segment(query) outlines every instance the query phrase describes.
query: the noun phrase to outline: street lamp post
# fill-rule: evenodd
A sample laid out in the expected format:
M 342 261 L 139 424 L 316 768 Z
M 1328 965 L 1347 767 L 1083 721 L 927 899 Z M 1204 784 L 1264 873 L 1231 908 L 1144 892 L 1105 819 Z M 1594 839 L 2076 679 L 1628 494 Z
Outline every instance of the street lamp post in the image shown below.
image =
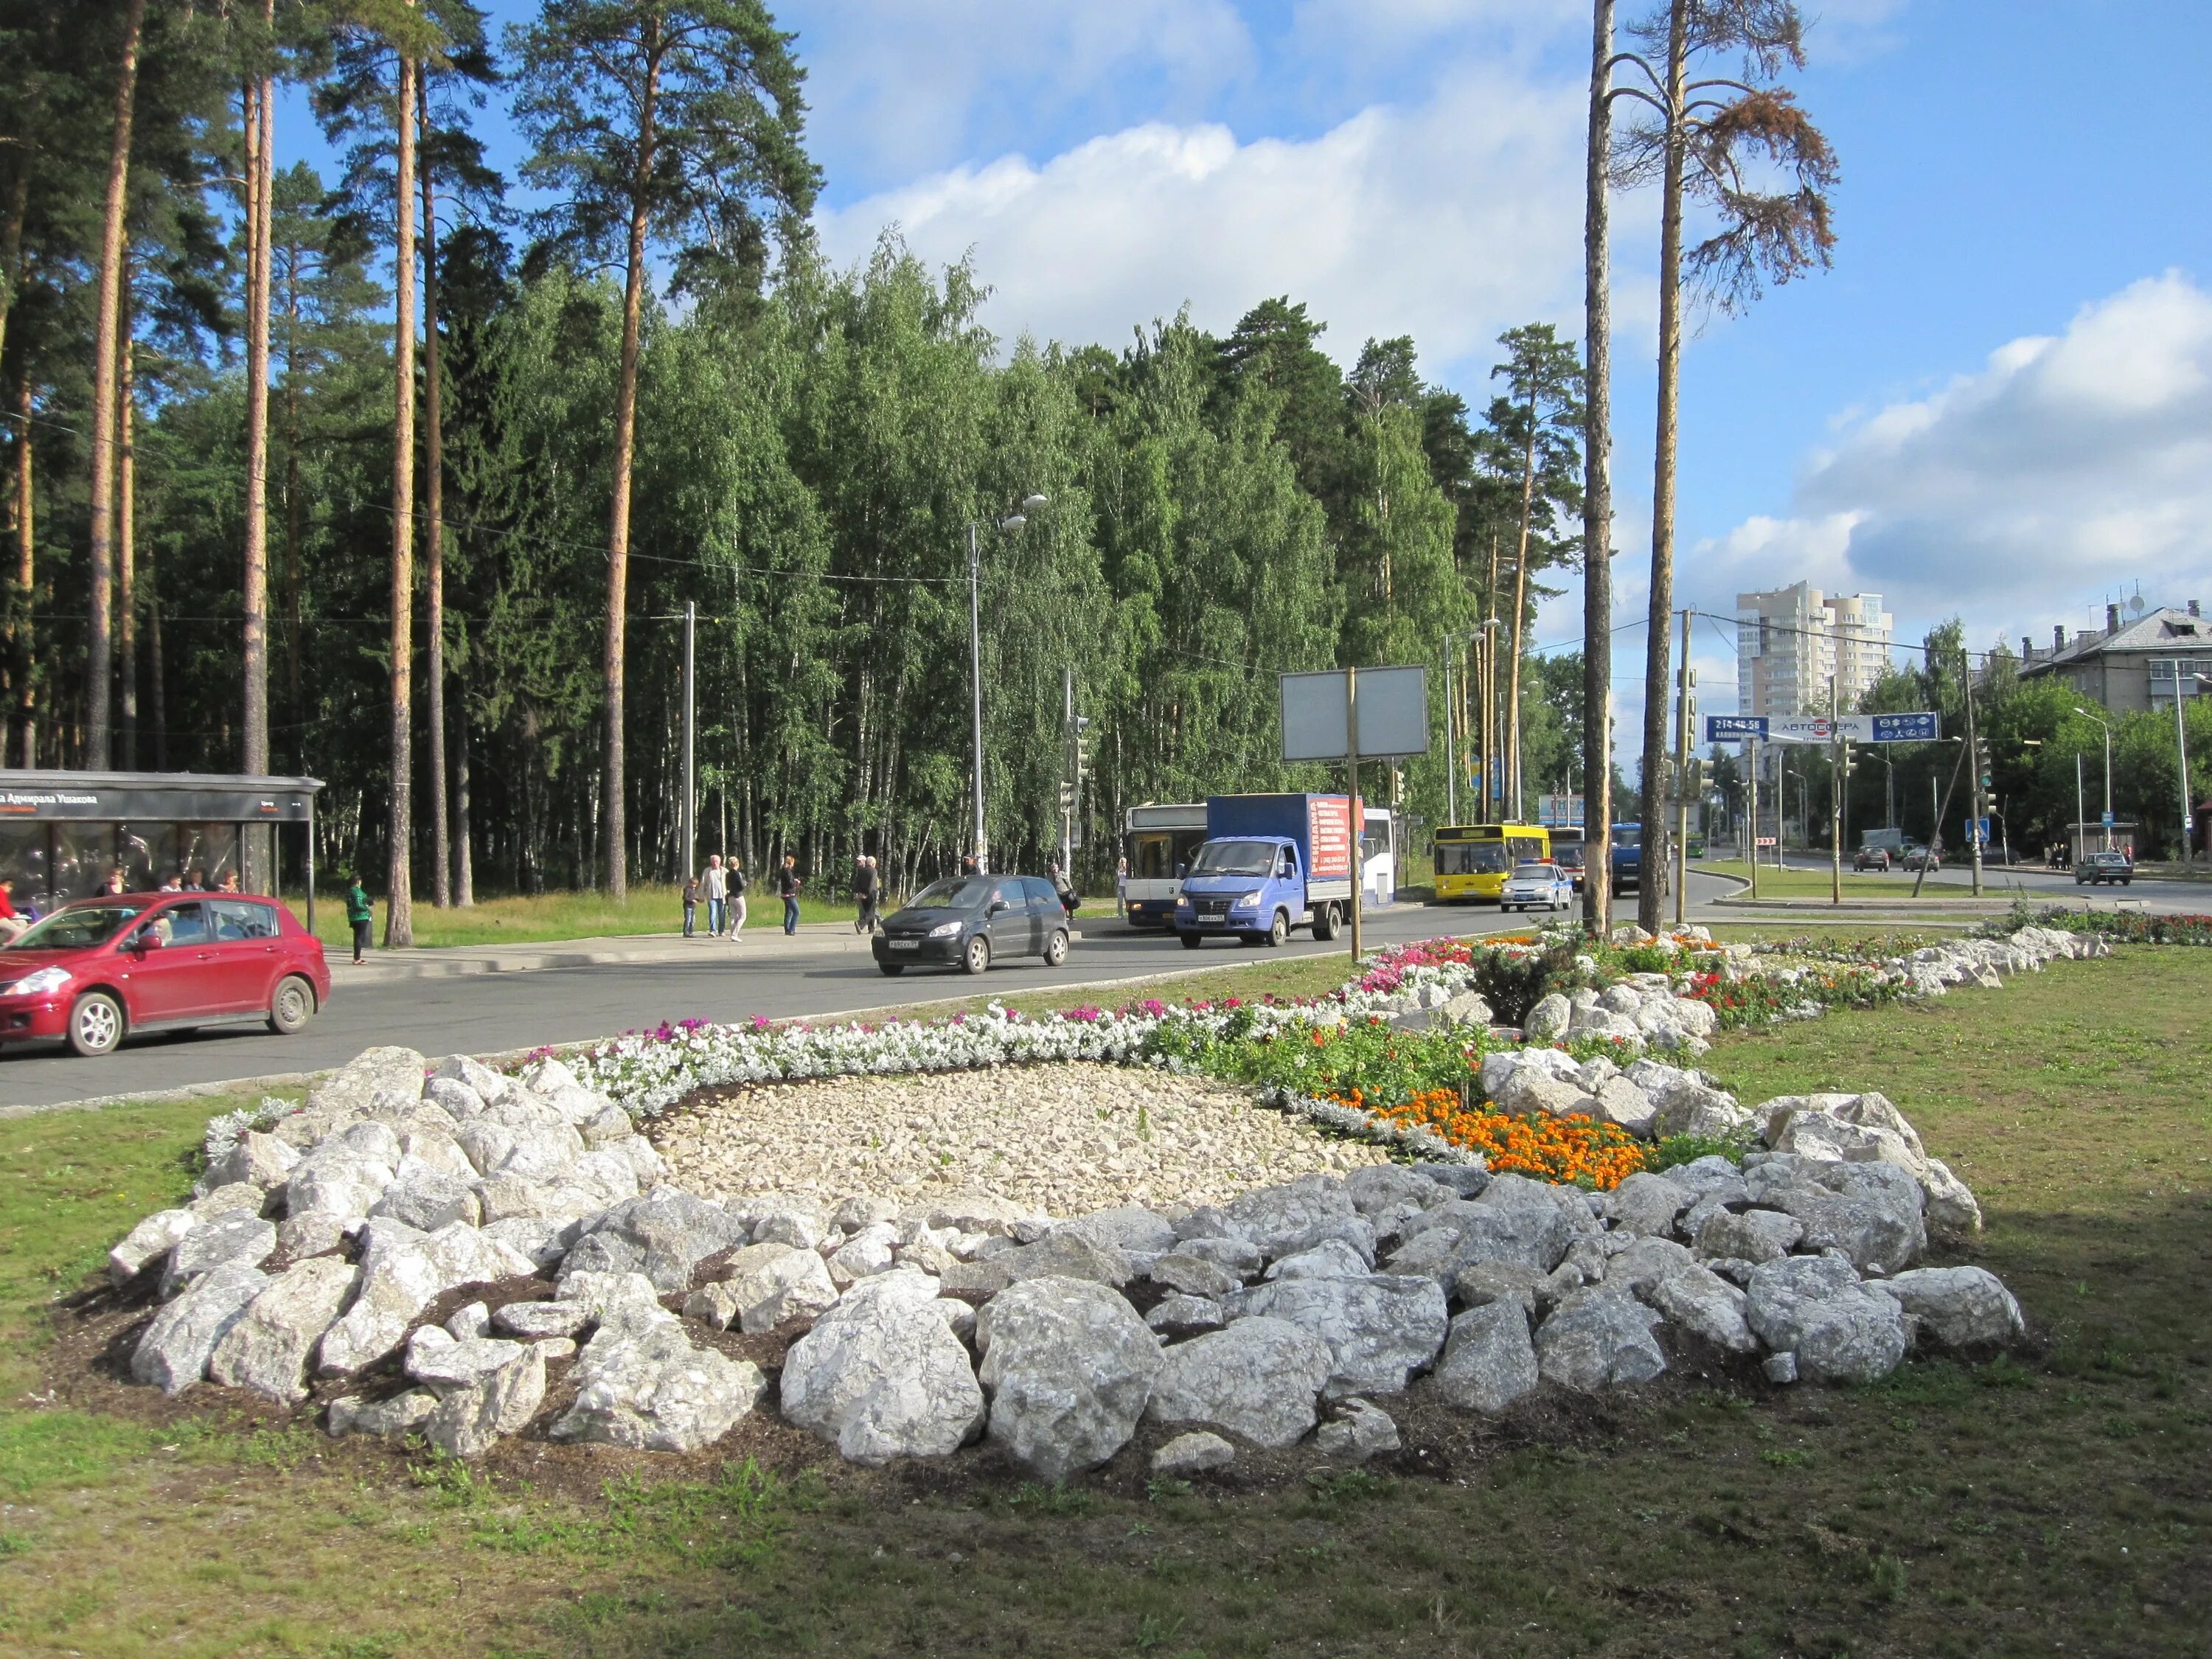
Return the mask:
M 971 520 L 968 525 L 971 640 L 971 706 L 973 760 L 973 846 L 979 872 L 988 868 L 980 659 L 980 541 L 978 523 Z M 1046 505 L 1048 497 L 1033 493 L 1023 500 L 1020 509 L 996 521 L 996 527 L 1003 532 L 1019 529 L 1026 524 L 1026 513 Z
M 2111 787 L 2112 781 L 2111 730 L 2108 723 L 2080 706 L 2075 706 L 2075 712 L 2098 723 L 2104 734 L 2105 763 L 2103 823 L 2104 851 L 2112 851 L 2112 809 Z

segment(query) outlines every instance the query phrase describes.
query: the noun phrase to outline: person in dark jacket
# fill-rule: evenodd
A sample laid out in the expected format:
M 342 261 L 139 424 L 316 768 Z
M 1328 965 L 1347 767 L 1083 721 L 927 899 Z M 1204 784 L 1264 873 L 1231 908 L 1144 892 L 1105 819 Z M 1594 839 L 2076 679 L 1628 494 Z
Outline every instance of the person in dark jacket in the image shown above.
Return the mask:
M 360 965 L 370 944 L 373 924 L 373 903 L 359 875 L 355 875 L 344 894 L 346 916 L 351 928 L 354 963 Z
M 1070 880 L 1055 861 L 1048 864 L 1048 875 L 1066 917 L 1072 919 L 1080 903 L 1080 900 Z
M 701 882 L 699 877 L 695 874 L 687 878 L 682 891 L 683 938 L 690 939 L 696 936 L 696 915 L 701 892 Z
M 777 872 L 777 891 L 783 902 L 783 930 L 787 937 L 795 934 L 799 915 L 799 898 L 802 880 L 796 868 L 795 856 L 787 854 Z
M 876 926 L 880 884 L 875 859 L 863 853 L 856 857 L 853 891 L 859 908 L 854 925 L 856 933 L 871 934 Z

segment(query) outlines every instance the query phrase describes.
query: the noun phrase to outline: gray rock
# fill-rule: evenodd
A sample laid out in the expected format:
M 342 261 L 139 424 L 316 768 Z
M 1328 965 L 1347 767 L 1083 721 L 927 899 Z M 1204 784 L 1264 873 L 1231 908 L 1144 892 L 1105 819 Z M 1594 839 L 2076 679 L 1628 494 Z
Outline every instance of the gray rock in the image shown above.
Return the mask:
M 209 1359 L 208 1374 L 216 1382 L 246 1389 L 281 1403 L 292 1404 L 307 1398 L 307 1363 L 353 1289 L 357 1275 L 354 1265 L 324 1255 L 299 1262 L 267 1283 L 216 1343 Z
M 273 1134 L 251 1129 L 241 1134 L 229 1152 L 208 1167 L 204 1181 L 209 1189 L 235 1183 L 248 1183 L 265 1191 L 283 1187 L 301 1156 L 295 1148 Z
M 362 1220 L 393 1178 L 397 1153 L 395 1137 L 393 1158 L 389 1162 L 374 1158 L 343 1141 L 328 1142 L 316 1147 L 290 1173 L 285 1187 L 285 1212 L 290 1219 L 319 1212 L 335 1218 L 343 1228 Z
M 1614 1077 L 1605 1081 L 1595 1091 L 1585 1111 L 1600 1121 L 1609 1123 L 1640 1138 L 1650 1138 L 1657 1119 L 1657 1109 L 1647 1096 L 1626 1077 Z
M 1399 1164 L 1387 1163 L 1363 1166 L 1346 1175 L 1343 1189 L 1357 1211 L 1372 1220 L 1403 1204 L 1424 1210 L 1443 1201 L 1448 1195 L 1430 1176 Z
M 1550 993 L 1542 997 L 1531 1007 L 1523 1022 L 1524 1035 L 1531 1043 L 1547 1044 L 1559 1041 L 1566 1034 L 1572 1009 L 1566 997 L 1558 993 Z
M 1639 1288 L 1638 1295 L 1671 1325 L 1730 1352 L 1751 1352 L 1758 1346 L 1745 1319 L 1745 1293 L 1701 1265 L 1686 1264 Z
M 1239 1287 L 1240 1277 L 1216 1263 L 1181 1249 L 1161 1255 L 1154 1261 L 1147 1276 L 1155 1282 L 1191 1297 L 1218 1297 Z
M 1798 1382 L 1799 1375 L 1796 1354 L 1787 1351 L 1768 1354 L 1761 1367 L 1768 1382 L 1779 1385 L 1787 1385 Z
M 411 1099 L 422 1094 L 427 1066 L 425 1057 L 410 1048 L 386 1046 L 368 1048 L 342 1067 L 318 1080 L 309 1090 L 306 1103 L 308 1112 L 337 1108 L 367 1113 L 378 1093 L 390 1091 Z
M 188 1207 L 191 1214 L 202 1220 L 209 1220 L 230 1212 L 243 1211 L 259 1216 L 268 1202 L 269 1195 L 265 1190 L 249 1182 L 234 1182 L 215 1188 L 193 1201 Z
M 1233 1235 L 1244 1237 L 1271 1257 L 1307 1248 L 1333 1232 L 1332 1224 L 1356 1216 L 1352 1202 L 1341 1185 L 1323 1176 L 1309 1176 L 1287 1185 L 1261 1188 L 1241 1194 L 1226 1208 L 1226 1220 Z
M 485 1303 L 478 1301 L 468 1304 L 455 1311 L 445 1322 L 444 1328 L 458 1340 L 489 1337 L 492 1331 L 489 1308 Z
M 465 1121 L 455 1139 L 474 1169 L 487 1178 L 501 1174 L 504 1164 L 517 1145 L 516 1133 L 512 1127 L 485 1115 Z
M 1941 1160 L 1930 1158 L 1919 1176 L 1925 1194 L 1924 1223 L 1930 1233 L 1957 1239 L 1981 1232 L 1984 1223 L 1978 1203 L 1970 1188 Z
M 640 1328 L 658 1323 L 666 1316 L 652 1283 L 641 1273 L 576 1274 L 562 1283 L 561 1300 L 583 1307 L 588 1322 L 604 1328 Z
M 1470 1309 L 1503 1301 L 1519 1304 L 1527 1317 L 1533 1318 L 1537 1311 L 1538 1289 L 1546 1283 L 1547 1276 L 1525 1265 L 1504 1262 L 1480 1262 L 1459 1269 L 1452 1283 L 1452 1293 Z
M 1255 1244 L 1236 1237 L 1186 1237 L 1170 1254 L 1192 1257 L 1217 1265 L 1241 1279 L 1260 1271 L 1266 1259 L 1264 1253 Z
M 550 1430 L 552 1438 L 606 1443 L 642 1450 L 693 1451 L 718 1440 L 758 1401 L 767 1384 L 757 1365 L 693 1346 L 678 1322 L 664 1314 L 659 1322 L 626 1327 L 604 1326 L 577 1356 L 570 1377 L 579 1389 L 574 1403 Z
M 288 1217 L 277 1225 L 276 1249 L 287 1258 L 295 1261 L 337 1250 L 346 1237 L 348 1224 L 341 1218 L 326 1212 L 313 1212 Z
M 986 1304 L 977 1314 L 975 1340 L 981 1359 L 978 1377 L 991 1401 L 988 1437 L 1043 1480 L 1057 1482 L 1108 1461 L 1133 1437 L 1163 1361 L 1158 1340 L 1120 1293 L 1094 1280 L 1046 1277 L 1018 1282 Z
M 726 1283 L 741 1330 L 749 1334 L 773 1330 L 789 1320 L 817 1316 L 834 1305 L 840 1295 L 823 1258 L 814 1251 L 795 1249 L 744 1269 Z
M 234 1211 L 187 1231 L 171 1250 L 161 1278 L 161 1295 L 173 1297 L 198 1276 L 223 1264 L 257 1267 L 277 1249 L 278 1229 L 251 1212 Z
M 1491 1178 L 1486 1167 L 1479 1161 L 1465 1164 L 1420 1162 L 1411 1166 L 1413 1172 L 1421 1175 L 1456 1197 L 1468 1199 L 1480 1195 Z
M 172 1397 L 198 1382 L 204 1376 L 215 1347 L 270 1281 L 257 1267 L 227 1263 L 207 1271 L 157 1312 L 133 1352 L 131 1371 L 137 1382 L 159 1387 Z
M 1177 1292 L 1162 1298 L 1145 1316 L 1149 1328 L 1164 1336 L 1181 1336 L 1224 1328 L 1228 1318 L 1220 1301 Z
M 777 1210 L 761 1218 L 750 1234 L 755 1243 L 781 1243 L 797 1249 L 811 1250 L 817 1249 L 830 1231 L 817 1212 L 793 1207 Z
M 643 1274 L 645 1252 L 638 1244 L 616 1232 L 596 1232 L 580 1237 L 566 1252 L 560 1263 L 559 1281 L 564 1284 L 570 1276 L 580 1273 Z
M 1061 1231 L 994 1258 L 990 1266 L 1003 1268 L 1009 1284 L 1036 1278 L 1050 1277 L 1085 1279 L 1120 1289 L 1133 1276 L 1133 1267 L 1126 1253 L 1113 1245 L 1097 1243 L 1081 1235 Z
M 1314 1426 L 1316 1395 L 1328 1381 L 1334 1365 L 1329 1347 L 1311 1332 L 1284 1320 L 1261 1316 L 1239 1319 L 1225 1328 L 1165 1349 L 1146 1414 L 1152 1420 L 1167 1424 L 1195 1423 L 1225 1431 L 1265 1448 L 1290 1446 Z
M 1689 1190 L 1695 1203 L 1713 1200 L 1729 1206 L 1748 1202 L 1748 1193 L 1742 1169 L 1719 1154 L 1709 1154 L 1686 1164 L 1672 1166 L 1661 1172 L 1662 1177 Z
M 1778 1210 L 1753 1209 L 1739 1213 L 1720 1209 L 1710 1214 L 1696 1233 L 1694 1247 L 1698 1255 L 1709 1258 L 1735 1258 L 1757 1263 L 1784 1257 L 1804 1236 L 1804 1224 L 1794 1216 Z
M 464 1223 L 454 1222 L 427 1236 L 383 1217 L 372 1221 L 364 1234 L 372 1240 L 362 1256 L 359 1295 L 343 1317 L 333 1323 L 322 1340 L 318 1364 L 324 1374 L 350 1372 L 374 1363 L 398 1348 L 416 1317 L 436 1297 L 465 1285 L 495 1282 L 534 1271 L 530 1260 Z
M 383 1401 L 366 1402 L 358 1396 L 346 1396 L 332 1401 L 328 1409 L 325 1431 L 335 1438 L 353 1433 L 396 1440 L 418 1431 L 438 1407 L 437 1396 L 426 1389 L 413 1389 Z
M 424 1098 L 442 1109 L 459 1123 L 464 1123 L 483 1114 L 486 1109 L 486 1103 L 481 1095 L 464 1083 L 453 1079 L 433 1076 L 425 1085 Z
M 1496 1297 L 1452 1319 L 1444 1351 L 1431 1379 L 1439 1397 L 1455 1408 L 1496 1413 L 1535 1389 L 1540 1380 L 1539 1367 L 1530 1334 L 1528 1311 L 1518 1297 Z
M 1839 1249 L 1860 1271 L 1893 1271 L 1909 1267 L 1925 1253 L 1926 1236 L 1921 1210 L 1924 1199 L 1917 1182 L 1905 1171 L 1881 1163 L 1837 1164 L 1810 1165 L 1814 1181 L 1753 1186 L 1754 1194 L 1765 1193 L 1761 1200 L 1798 1218 L 1804 1228 L 1799 1247 L 1809 1250 Z
M 832 1215 L 830 1224 L 840 1231 L 851 1234 L 878 1223 L 896 1223 L 900 1216 L 899 1205 L 888 1198 L 860 1195 L 846 1199 Z
M 1849 1261 L 1832 1257 L 1798 1256 L 1763 1263 L 1754 1270 L 1747 1291 L 1746 1315 L 1752 1331 L 1772 1349 L 1794 1352 L 1801 1376 L 1819 1382 L 1870 1382 L 1887 1374 L 1901 1360 L 1907 1345 L 1903 1310 L 1898 1298 L 1861 1283 Z
M 1545 1380 L 1579 1391 L 1592 1392 L 1602 1387 L 1645 1382 L 1660 1376 L 1666 1369 L 1666 1358 L 1651 1334 L 1650 1325 L 1657 1317 L 1637 1302 L 1626 1288 L 1608 1285 L 1567 1299 L 1546 1319 L 1534 1340 L 1540 1373 Z
M 1152 1455 L 1149 1466 L 1153 1474 L 1163 1477 L 1187 1479 L 1194 1475 L 1226 1467 L 1235 1460 L 1235 1449 L 1229 1442 L 1210 1432 L 1200 1431 L 1180 1434 L 1162 1445 Z
M 1695 1200 L 1695 1195 L 1681 1184 L 1668 1181 L 1662 1176 L 1644 1170 L 1627 1176 L 1612 1191 L 1603 1195 L 1607 1217 L 1617 1227 L 1644 1235 L 1665 1237 L 1671 1231 L 1675 1218 Z
M 1692 1262 L 1691 1251 L 1680 1244 L 1664 1238 L 1640 1237 L 1628 1249 L 1609 1258 L 1602 1278 L 1608 1284 L 1640 1294 L 1650 1285 Z
M 689 1289 L 694 1268 L 700 1261 L 744 1243 L 749 1231 L 744 1221 L 720 1206 L 672 1188 L 665 1188 L 614 1206 L 587 1224 L 586 1238 L 612 1236 L 633 1243 L 641 1253 L 640 1267 L 664 1293 Z
M 486 1174 L 508 1174 L 542 1182 L 557 1181 L 587 1150 L 575 1129 L 565 1122 L 529 1126 L 513 1131 L 513 1139 Z M 464 1151 L 470 1150 L 464 1139 Z
M 423 1085 L 426 1097 L 431 1097 L 431 1084 L 445 1079 L 468 1090 L 485 1106 L 503 1101 L 514 1087 L 514 1080 L 470 1056 L 454 1055 L 440 1060 L 429 1071 L 429 1081 Z
M 530 1345 L 498 1338 L 456 1338 L 437 1327 L 422 1327 L 412 1334 L 407 1345 L 406 1373 L 410 1378 L 428 1387 L 442 1398 L 477 1386 L 520 1356 Z
M 1425 1369 L 1437 1356 L 1447 1333 L 1448 1320 L 1443 1291 L 1432 1279 L 1386 1274 L 1357 1279 L 1302 1279 L 1278 1280 L 1236 1292 L 1224 1301 L 1233 1322 L 1255 1316 L 1281 1319 L 1307 1328 L 1328 1346 L 1333 1366 L 1324 1386 L 1330 1397 L 1401 1392 L 1413 1372 Z
M 542 1273 L 561 1267 L 568 1248 L 577 1237 L 575 1223 L 544 1219 L 514 1218 L 488 1224 L 480 1230 L 488 1239 L 494 1240 L 530 1262 L 536 1272 Z
M 2016 1300 L 1996 1276 L 1978 1267 L 1964 1266 L 1944 1268 L 1924 1268 L 1897 1273 L 1874 1287 L 1894 1296 L 1907 1315 L 1919 1320 L 1921 1330 L 1948 1348 L 1971 1352 L 2012 1346 L 2026 1335 L 2025 1318 Z
M 1522 1117 L 1586 1115 L 1593 1114 L 1597 1103 L 1575 1083 L 1560 1079 L 1540 1067 L 1527 1066 L 1511 1071 L 1496 1097 L 1496 1104 L 1502 1112 Z
M 629 1115 L 617 1106 L 610 1104 L 600 1108 L 592 1116 L 578 1126 L 580 1135 L 587 1148 L 600 1147 L 634 1135 L 637 1132 Z
M 1366 1400 L 1355 1397 L 1340 1401 L 1338 1418 L 1322 1425 L 1316 1436 L 1316 1449 L 1322 1455 L 1334 1461 L 1363 1463 L 1382 1453 L 1398 1449 L 1402 1443 L 1395 1420 L 1389 1414 Z
M 890 1269 L 897 1259 L 895 1227 L 887 1223 L 875 1223 L 858 1231 L 827 1258 L 833 1279 L 842 1285 Z
M 402 1221 L 427 1233 L 457 1221 L 475 1226 L 482 1215 L 477 1195 L 466 1183 L 449 1175 L 428 1171 L 404 1180 L 395 1180 L 368 1212 L 371 1218 L 386 1217 Z
M 788 1350 L 780 1382 L 782 1413 L 788 1420 L 831 1443 L 850 1461 L 878 1465 L 896 1456 L 947 1456 L 975 1435 L 985 1424 L 985 1401 L 965 1349 L 935 1305 L 935 1281 L 921 1273 L 896 1270 L 861 1281 Z
M 161 1210 L 140 1220 L 109 1253 L 107 1268 L 110 1283 L 119 1286 L 126 1284 L 157 1258 L 172 1250 L 187 1234 L 200 1225 L 204 1217 L 190 1207 Z
M 446 1395 L 421 1426 L 426 1443 L 451 1456 L 468 1458 L 483 1455 L 502 1435 L 518 1433 L 527 1425 L 543 1402 L 545 1388 L 545 1354 L 536 1345 L 524 1345 L 517 1354 L 471 1387 Z
M 528 1340 L 576 1336 L 591 1322 L 589 1310 L 579 1302 L 556 1301 L 510 1303 L 496 1310 L 490 1317 L 494 1328 L 509 1335 Z
M 1173 1224 L 1161 1215 L 1142 1206 L 1132 1205 L 1095 1212 L 1062 1224 L 1054 1232 L 1073 1234 L 1126 1252 L 1164 1252 L 1172 1249 L 1177 1242 Z
M 1035 1219 L 1030 1212 L 1008 1200 L 981 1192 L 966 1192 L 932 1200 L 915 1216 L 933 1229 L 993 1236 L 1014 1236 Z
M 1461 1267 L 1480 1262 L 1500 1262 L 1527 1267 L 1545 1273 L 1557 1267 L 1574 1239 L 1574 1231 L 1560 1209 L 1547 1200 L 1540 1205 L 1515 1202 L 1491 1205 L 1487 1192 L 1468 1216 L 1453 1259 Z
M 1374 1270 L 1371 1257 L 1363 1257 L 1352 1244 L 1334 1237 L 1312 1248 L 1279 1259 L 1267 1268 L 1264 1276 L 1268 1280 L 1304 1278 L 1365 1278 Z

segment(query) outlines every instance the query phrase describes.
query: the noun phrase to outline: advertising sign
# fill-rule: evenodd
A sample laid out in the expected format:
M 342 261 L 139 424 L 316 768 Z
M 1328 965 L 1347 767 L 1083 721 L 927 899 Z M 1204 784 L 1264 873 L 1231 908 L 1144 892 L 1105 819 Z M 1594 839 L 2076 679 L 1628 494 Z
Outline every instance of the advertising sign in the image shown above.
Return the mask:
M 1840 740 L 1858 743 L 1935 741 L 1939 735 L 1937 715 L 1930 711 L 1886 714 L 1783 715 L 1767 717 L 1765 736 L 1775 742 L 1831 743 Z
M 1935 741 L 1940 737 L 1938 718 L 1935 712 L 1881 714 L 1870 716 L 1873 726 L 1871 742 Z
M 1346 796 L 1309 797 L 1310 843 L 1313 877 L 1317 879 L 1349 879 L 1352 872 L 1351 802 Z
M 1425 666 L 1363 668 L 1358 671 L 1358 751 L 1362 759 L 1399 758 L 1428 752 L 1430 732 Z M 1286 763 L 1347 758 L 1346 671 L 1281 674 L 1280 678 L 1282 759 Z
M 1705 737 L 1708 743 L 1749 738 L 1765 738 L 1768 732 L 1768 718 L 1762 716 L 1735 714 L 1707 714 L 1705 718 Z
M 1578 794 L 1543 794 L 1537 798 L 1537 823 L 1548 828 L 1582 828 L 1584 823 L 1584 798 Z

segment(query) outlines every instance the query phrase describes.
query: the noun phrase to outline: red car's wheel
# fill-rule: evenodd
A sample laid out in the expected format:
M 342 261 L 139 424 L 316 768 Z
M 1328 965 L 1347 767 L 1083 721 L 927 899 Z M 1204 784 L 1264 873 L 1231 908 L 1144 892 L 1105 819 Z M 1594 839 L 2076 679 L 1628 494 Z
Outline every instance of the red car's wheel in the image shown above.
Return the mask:
M 305 1028 L 316 1013 L 316 1000 L 312 985 L 303 977 L 295 975 L 281 980 L 272 997 L 268 1022 L 272 1032 L 284 1036 L 294 1035 Z
M 123 1006 L 112 994 L 97 990 L 79 997 L 71 1009 L 67 1030 L 69 1044 L 77 1054 L 92 1058 L 112 1051 L 119 1044 L 127 1025 Z

